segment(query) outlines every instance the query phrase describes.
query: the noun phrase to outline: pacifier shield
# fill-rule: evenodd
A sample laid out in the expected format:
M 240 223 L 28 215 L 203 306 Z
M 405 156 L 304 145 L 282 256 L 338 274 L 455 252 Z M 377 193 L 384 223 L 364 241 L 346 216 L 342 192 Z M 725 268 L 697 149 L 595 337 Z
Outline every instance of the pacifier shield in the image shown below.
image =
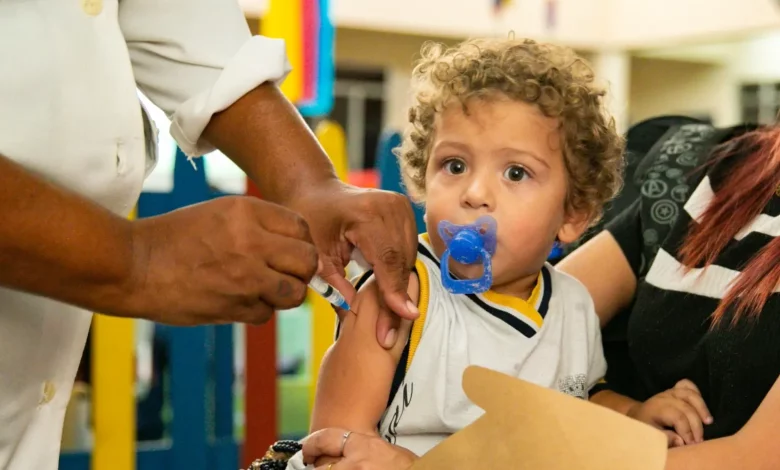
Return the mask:
M 497 224 L 495 220 L 492 216 L 487 215 L 479 217 L 473 224 L 459 225 L 444 220 L 439 223 L 438 232 L 445 245 L 449 248 L 453 239 L 460 233 L 464 231 L 468 231 L 479 237 L 481 245 L 478 248 L 483 248 L 488 251 L 491 255 L 495 254 L 497 243 Z M 469 236 L 469 240 L 473 244 L 477 243 L 475 239 Z

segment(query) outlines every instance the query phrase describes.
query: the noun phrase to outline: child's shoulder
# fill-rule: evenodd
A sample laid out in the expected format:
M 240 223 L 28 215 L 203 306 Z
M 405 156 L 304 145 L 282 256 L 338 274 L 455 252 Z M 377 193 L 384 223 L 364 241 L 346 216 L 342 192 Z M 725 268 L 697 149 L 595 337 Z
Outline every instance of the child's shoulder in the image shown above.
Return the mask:
M 595 317 L 595 309 L 593 299 L 586 287 L 579 280 L 568 274 L 559 270 L 548 263 L 545 266 L 550 273 L 552 286 L 552 296 L 560 305 L 562 310 L 568 314 L 581 314 L 584 312 Z
M 549 263 L 545 263 L 545 267 L 551 275 L 552 282 L 557 288 L 559 294 L 564 294 L 571 297 L 585 297 L 590 298 L 590 295 L 585 286 L 576 278 L 558 269 L 553 265 Z

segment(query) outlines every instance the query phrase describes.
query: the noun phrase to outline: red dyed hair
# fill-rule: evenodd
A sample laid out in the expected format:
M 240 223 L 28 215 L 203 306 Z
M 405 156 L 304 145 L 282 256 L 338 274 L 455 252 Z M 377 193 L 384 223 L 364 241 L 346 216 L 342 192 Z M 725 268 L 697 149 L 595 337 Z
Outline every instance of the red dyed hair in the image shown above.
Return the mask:
M 748 133 L 736 139 L 734 148 L 746 148 L 751 149 L 730 170 L 705 211 L 699 223 L 693 222 L 680 253 L 683 263 L 688 269 L 700 265 L 709 266 L 735 235 L 758 216 L 776 193 L 780 196 L 780 127 L 771 127 Z M 712 327 L 719 325 L 730 305 L 734 307 L 732 325 L 744 317 L 758 318 L 768 298 L 780 281 L 780 237 L 777 237 L 751 258 L 719 304 L 712 317 Z M 721 152 L 713 160 L 713 164 L 741 152 Z

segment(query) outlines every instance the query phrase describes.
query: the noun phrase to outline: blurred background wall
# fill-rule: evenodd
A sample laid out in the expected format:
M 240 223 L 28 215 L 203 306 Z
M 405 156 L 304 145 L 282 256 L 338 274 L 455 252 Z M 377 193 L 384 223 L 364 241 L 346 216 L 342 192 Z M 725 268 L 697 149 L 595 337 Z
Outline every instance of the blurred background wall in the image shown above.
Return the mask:
M 331 114 L 346 130 L 351 168 L 372 166 L 376 139 L 383 128 L 401 129 L 405 121 L 409 73 L 423 43 L 428 40 L 453 43 L 471 36 L 503 36 L 512 31 L 516 36 L 551 41 L 572 46 L 592 62 L 598 75 L 610 83 L 612 106 L 623 128 L 639 120 L 662 113 L 690 114 L 724 126 L 741 120 L 766 121 L 775 119 L 780 97 L 780 45 L 780 2 L 774 0 L 517 0 L 506 2 L 498 14 L 493 7 L 495 0 L 397 0 L 386 2 L 358 0 L 334 0 L 331 13 L 336 29 L 335 57 L 337 70 L 336 104 Z M 217 154 L 206 157 L 210 179 L 217 188 L 240 189 L 242 178 L 238 168 Z M 147 190 L 163 190 L 169 187 L 173 152 L 161 152 L 163 160 L 147 183 Z M 240 0 L 251 28 L 257 33 L 269 0 Z M 173 146 L 163 130 L 161 149 Z M 159 124 L 165 129 L 167 119 L 157 112 Z

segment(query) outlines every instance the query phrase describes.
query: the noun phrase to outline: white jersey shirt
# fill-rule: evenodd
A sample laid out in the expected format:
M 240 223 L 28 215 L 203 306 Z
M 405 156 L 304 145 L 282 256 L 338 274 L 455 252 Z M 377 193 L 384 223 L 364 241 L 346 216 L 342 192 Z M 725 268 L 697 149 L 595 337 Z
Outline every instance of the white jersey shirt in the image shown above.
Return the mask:
M 490 291 L 473 295 L 453 295 L 443 288 L 439 263 L 427 235 L 421 235 L 416 270 L 420 283 L 420 317 L 415 323 L 394 380 L 388 407 L 379 425 L 380 436 L 421 456 L 451 434 L 465 427 L 481 416 L 484 411 L 467 399 L 462 387 L 462 376 L 468 366 L 477 365 L 587 400 L 589 392 L 605 375 L 606 363 L 603 355 L 599 322 L 590 295 L 581 283 L 547 264 L 541 270 L 536 287 L 528 301 Z

